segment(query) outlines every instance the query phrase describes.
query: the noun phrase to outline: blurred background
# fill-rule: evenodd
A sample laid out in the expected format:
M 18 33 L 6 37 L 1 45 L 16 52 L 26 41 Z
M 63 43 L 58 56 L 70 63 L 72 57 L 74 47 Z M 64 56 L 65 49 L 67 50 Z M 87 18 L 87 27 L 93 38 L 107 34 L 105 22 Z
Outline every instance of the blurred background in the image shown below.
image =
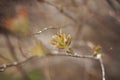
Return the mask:
M 13 62 L 17 60 L 20 61 L 24 59 L 26 59 L 32 55 L 30 51 L 30 49 L 34 47 L 36 43 L 36 38 L 39 43 L 40 43 L 40 47 L 44 48 L 47 52 L 52 53 L 65 53 L 62 51 L 60 51 L 56 49 L 52 46 L 50 42 L 53 35 L 57 33 L 59 31 L 59 27 L 62 27 L 62 30 L 66 33 L 71 35 L 72 39 L 71 47 L 74 51 L 75 52 L 82 55 L 90 55 L 92 54 L 91 50 L 91 46 L 96 45 L 101 45 L 103 49 L 103 59 L 105 67 L 106 79 L 107 80 L 120 80 L 120 69 L 119 71 L 120 63 L 119 64 L 120 56 L 120 4 L 120 0 L 0 0 L 0 36 L 0 65 L 4 64 L 8 64 Z M 82 58 L 76 58 L 56 56 L 47 56 L 43 58 L 39 57 L 35 57 L 26 62 L 18 67 L 19 66 L 7 68 L 4 72 L 0 72 L 0 80 L 102 80 L 101 74 L 101 70 L 99 62 L 94 60 Z M 37 34 L 33 37 L 29 36 L 25 36 L 21 33 L 23 33 L 27 34 L 26 28 L 23 27 L 15 29 L 17 27 L 9 27 L 9 25 L 18 24 L 20 20 L 21 21 L 26 21 L 26 17 L 32 34 L 40 31 L 44 29 L 45 28 L 54 27 L 57 29 L 48 29 L 48 30 L 41 33 L 42 34 Z M 6 32 L 8 36 L 9 34 L 9 40 L 14 48 L 15 54 L 13 55 L 10 50 L 5 36 Z M 22 37 L 15 37 L 19 35 Z M 8 22 L 5 24 L 6 20 Z M 27 11 L 27 15 L 26 16 L 26 11 Z M 8 24 L 8 28 L 7 26 L 6 24 Z M 35 51 L 32 50 L 34 53 Z

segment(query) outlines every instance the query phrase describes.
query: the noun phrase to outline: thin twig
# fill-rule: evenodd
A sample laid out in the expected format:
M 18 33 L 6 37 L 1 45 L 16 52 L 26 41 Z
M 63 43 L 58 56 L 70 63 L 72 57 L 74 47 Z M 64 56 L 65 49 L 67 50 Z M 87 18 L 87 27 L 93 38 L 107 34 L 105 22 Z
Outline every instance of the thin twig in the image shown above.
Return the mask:
M 43 32 L 48 30 L 49 29 L 59 29 L 57 27 L 53 27 L 51 26 L 47 28 L 44 28 L 41 30 L 33 34 L 34 35 L 40 34 L 43 33 Z
M 106 80 L 105 75 L 105 69 L 102 58 L 100 56 L 99 58 L 89 55 L 80 55 L 76 54 L 78 55 L 65 54 L 51 54 L 54 56 L 66 56 L 78 58 L 84 58 L 89 59 L 98 60 L 100 63 L 101 68 L 102 72 L 102 80 Z
M 105 69 L 102 58 L 100 56 L 99 61 L 101 66 L 102 74 L 102 80 L 106 80 L 105 75 Z
M 51 26 L 49 27 L 43 28 L 43 29 L 37 32 L 33 33 L 33 35 L 38 35 L 50 29 L 58 29 L 68 27 L 68 26 L 55 27 Z
M 100 56 L 99 58 L 95 57 L 92 55 L 85 55 L 73 54 L 75 55 L 69 54 L 52 54 L 48 56 L 64 56 L 69 57 L 82 58 L 90 59 L 97 60 L 99 61 L 101 66 L 102 72 L 102 80 L 106 80 L 105 75 L 105 70 L 102 58 Z M 4 64 L 1 66 L 0 67 L 0 72 L 2 72 L 6 70 L 7 68 L 15 66 L 21 65 L 33 58 L 35 56 L 32 56 L 22 61 L 18 62 L 14 62 L 10 64 Z
M 0 67 L 0 72 L 2 72 L 6 70 L 7 68 L 20 65 L 23 64 L 33 58 L 35 56 L 32 56 L 24 60 L 17 62 L 18 61 L 8 64 L 4 64 L 1 66 Z
M 16 66 L 21 65 L 30 60 L 34 57 L 36 56 L 32 56 L 24 60 L 18 62 L 16 61 L 12 63 L 8 64 L 4 64 L 1 66 L 0 67 L 0 72 L 3 72 L 8 68 Z M 65 56 L 79 58 L 85 58 L 97 60 L 97 59 L 92 56 L 86 55 L 77 55 L 63 54 L 52 54 L 48 56 Z
M 53 56 L 65 56 L 69 57 L 82 58 L 86 58 L 95 60 L 99 60 L 94 57 L 95 56 L 87 55 L 83 55 L 75 54 L 77 55 L 67 54 L 50 54 Z

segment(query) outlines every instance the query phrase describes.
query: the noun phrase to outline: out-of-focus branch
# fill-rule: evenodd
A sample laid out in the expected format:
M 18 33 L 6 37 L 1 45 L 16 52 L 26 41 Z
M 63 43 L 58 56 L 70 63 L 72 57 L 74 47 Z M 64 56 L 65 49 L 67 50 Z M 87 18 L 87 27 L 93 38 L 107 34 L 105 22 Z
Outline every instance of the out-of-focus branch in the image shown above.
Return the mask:
M 15 61 L 19 61 L 18 60 L 16 53 L 14 49 L 14 47 L 11 42 L 10 40 L 10 36 L 9 38 L 8 34 L 4 34 L 6 38 L 6 42 L 10 51 L 12 56 Z M 24 78 L 24 80 L 31 80 L 21 65 L 18 65 L 17 68 L 20 72 Z M 6 66 L 4 66 L 3 70 L 4 72 L 4 67 L 6 70 Z
M 0 53 L 0 58 L 2 58 L 2 59 L 10 62 L 11 60 L 5 57 L 1 54 Z
M 21 45 L 19 41 L 20 40 L 17 40 L 18 46 L 18 48 L 20 52 L 23 57 L 27 58 L 27 57 L 22 49 Z
M 65 11 L 63 6 L 58 6 L 48 1 L 44 0 L 45 3 L 50 5 L 57 9 L 58 11 L 70 19 L 74 22 L 76 23 L 78 21 L 71 16 L 71 15 L 66 12 Z

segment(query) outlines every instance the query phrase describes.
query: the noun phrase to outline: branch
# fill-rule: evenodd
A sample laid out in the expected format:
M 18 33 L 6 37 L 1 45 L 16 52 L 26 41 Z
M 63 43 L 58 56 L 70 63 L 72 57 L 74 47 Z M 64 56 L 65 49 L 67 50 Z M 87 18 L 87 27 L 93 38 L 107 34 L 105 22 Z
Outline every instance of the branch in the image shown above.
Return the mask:
M 38 35 L 50 29 L 56 29 L 65 28 L 69 26 L 64 26 L 66 25 L 59 27 L 54 27 L 52 26 L 44 28 L 41 30 L 37 32 L 33 33 L 33 35 Z
M 50 1 L 44 1 L 45 3 L 54 7 L 55 8 L 61 13 L 65 16 L 72 20 L 72 21 L 76 23 L 77 21 L 77 20 L 73 18 L 70 14 L 66 13 L 64 9 L 62 8 L 64 7 L 60 7 L 56 5 L 53 5 L 55 4 L 48 2 Z
M 105 69 L 102 58 L 100 56 L 99 61 L 101 66 L 102 74 L 102 80 L 106 80 L 105 75 Z
M 16 62 L 18 61 L 15 61 L 15 62 L 8 64 L 4 64 L 1 66 L 0 67 L 0 72 L 3 72 L 8 68 L 16 66 L 21 65 L 30 60 L 34 57 L 36 56 L 32 56 L 24 60 Z M 78 55 L 77 53 L 77 55 L 63 54 L 52 54 L 49 56 L 65 56 L 79 58 L 85 58 L 97 60 L 97 59 L 92 56 L 84 55 Z
M 2 72 L 6 70 L 7 68 L 20 65 L 23 64 L 33 58 L 35 56 L 32 56 L 24 60 L 20 61 L 16 62 L 18 61 L 8 64 L 4 64 L 1 66 L 0 67 L 0 72 Z
M 33 33 L 33 35 L 38 35 L 50 29 L 60 29 L 57 27 L 53 27 L 51 26 L 47 28 L 44 28 L 41 30 L 37 32 Z M 61 28 L 61 27 L 60 26 L 60 28 Z
M 101 68 L 102 72 L 102 80 L 106 80 L 105 75 L 105 69 L 102 58 L 101 59 L 101 54 L 97 56 L 99 56 L 98 58 L 96 55 L 96 57 L 89 55 L 81 55 L 75 54 L 77 55 L 65 54 L 52 54 L 52 56 L 66 56 L 78 58 L 85 58 L 89 59 L 98 60 L 100 63 Z
M 101 55 L 96 56 L 96 57 L 92 55 L 86 55 L 72 54 L 52 54 L 48 56 L 64 56 L 69 57 L 82 58 L 90 59 L 97 60 L 101 63 L 100 64 L 102 72 L 102 80 L 106 80 L 105 75 L 105 70 L 102 58 L 101 59 Z M 18 62 L 14 62 L 10 64 L 4 64 L 1 66 L 0 67 L 0 72 L 2 72 L 6 70 L 7 68 L 15 66 L 21 65 L 28 61 L 34 57 L 36 56 L 32 56 L 22 61 Z
M 85 55 L 73 54 L 75 55 L 69 54 L 50 54 L 53 56 L 65 56 L 69 57 L 82 58 L 86 58 L 88 59 L 99 60 L 93 56 L 89 55 Z

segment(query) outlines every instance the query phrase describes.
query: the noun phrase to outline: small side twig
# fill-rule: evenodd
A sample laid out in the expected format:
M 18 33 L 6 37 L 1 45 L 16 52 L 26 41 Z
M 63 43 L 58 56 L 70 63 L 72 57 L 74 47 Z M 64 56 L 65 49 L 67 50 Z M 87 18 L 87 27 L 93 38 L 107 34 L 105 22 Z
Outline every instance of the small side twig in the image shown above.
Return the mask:
M 99 60 L 102 72 L 102 80 L 106 80 L 105 75 L 105 69 L 102 58 L 100 56 Z

